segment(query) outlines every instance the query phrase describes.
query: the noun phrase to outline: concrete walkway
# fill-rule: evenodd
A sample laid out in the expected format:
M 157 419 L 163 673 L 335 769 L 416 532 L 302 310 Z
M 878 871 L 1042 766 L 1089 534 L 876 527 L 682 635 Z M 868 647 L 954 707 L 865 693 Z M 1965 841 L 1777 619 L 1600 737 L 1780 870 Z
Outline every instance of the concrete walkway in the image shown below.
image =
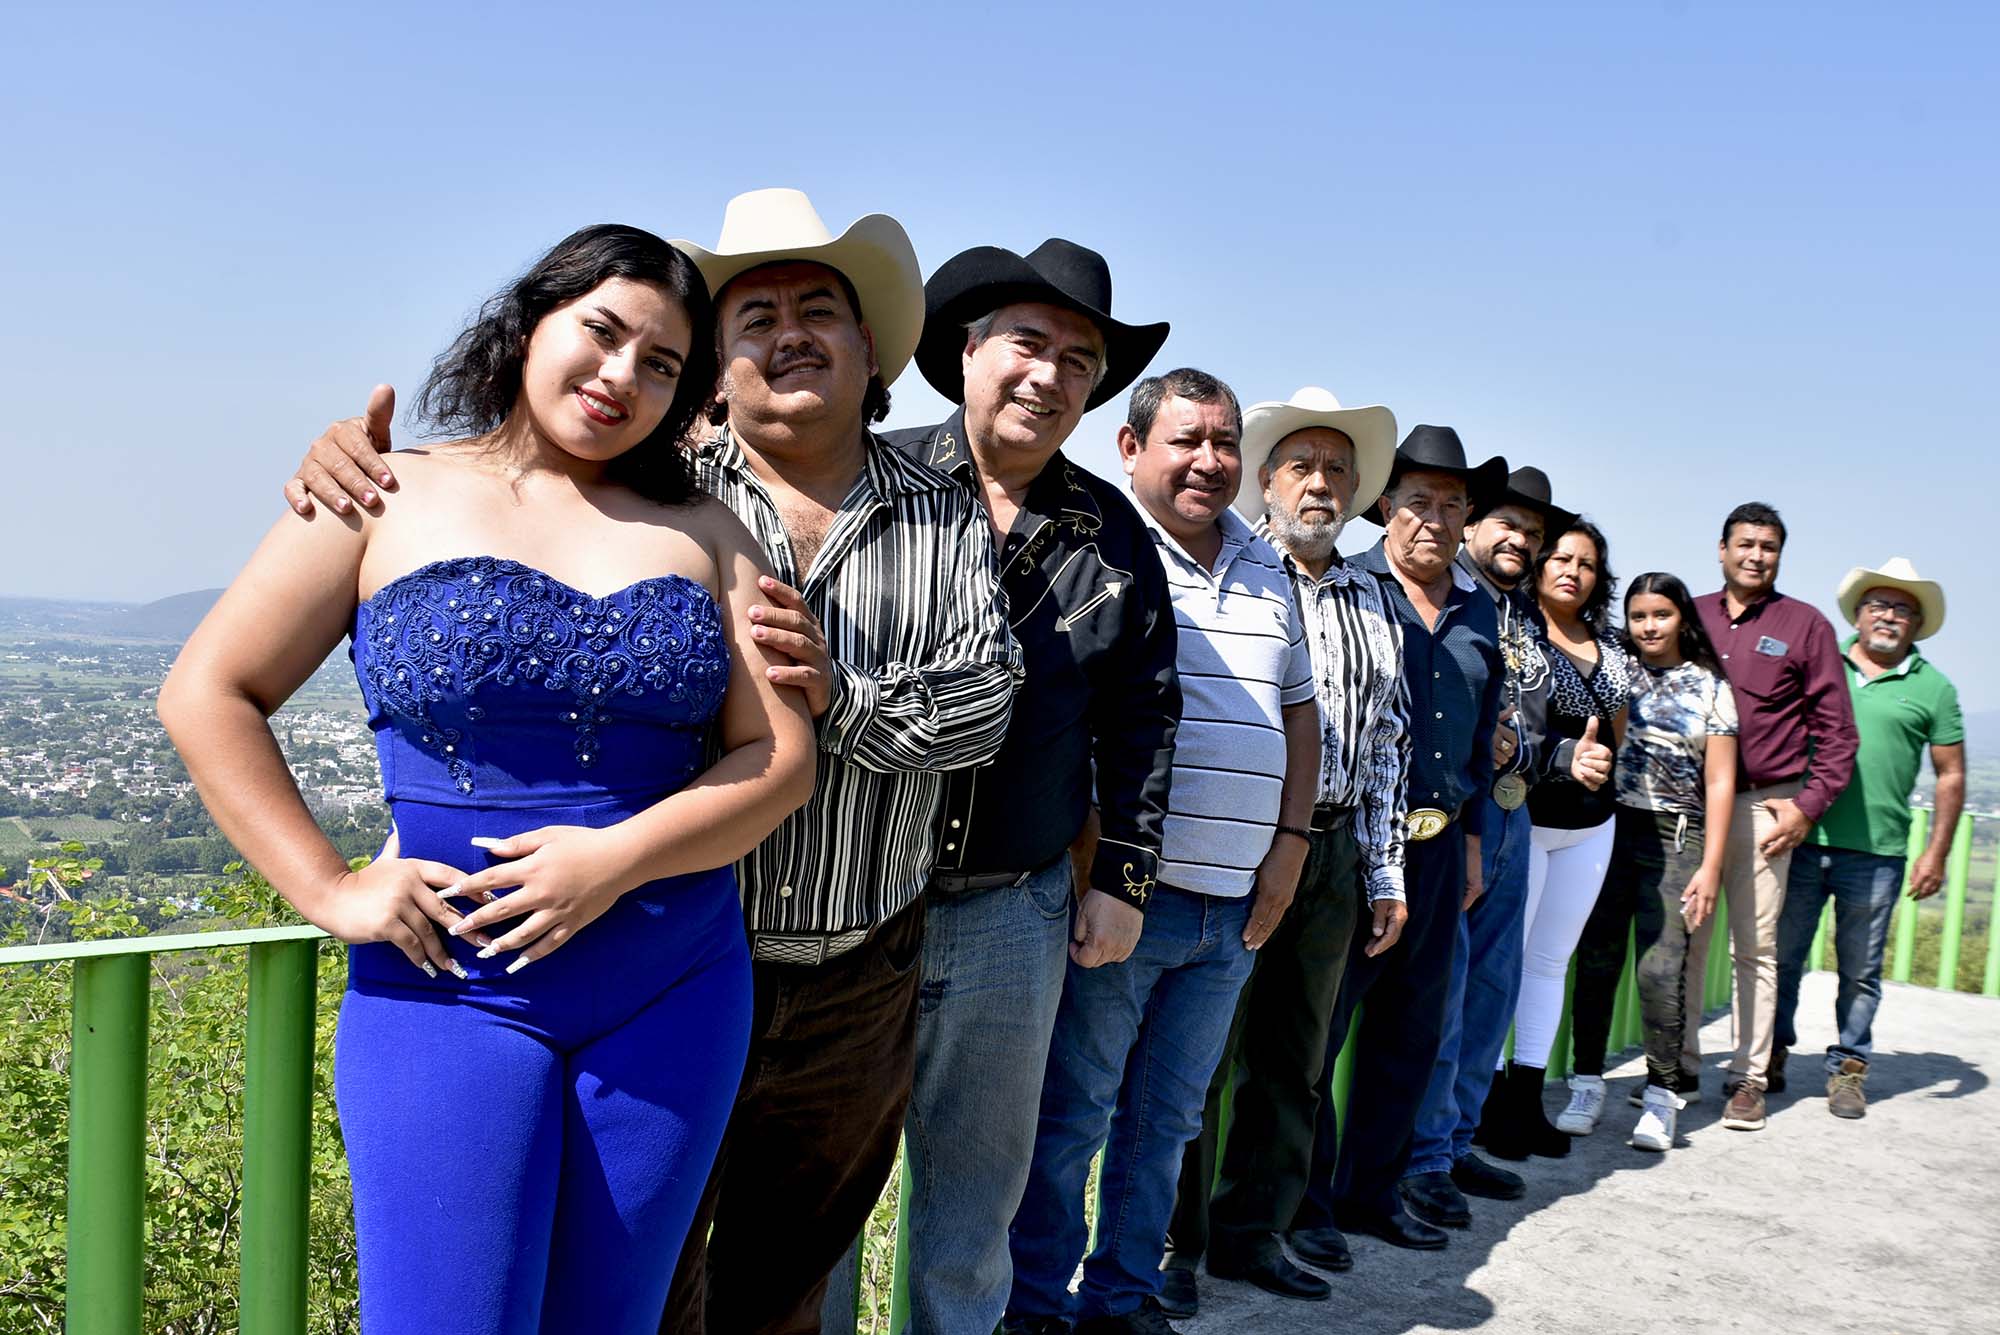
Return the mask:
M 1176 1323 L 1185 1335 L 1390 1334 L 1475 1331 L 1497 1335 L 1610 1335 L 1617 1332 L 2000 1332 L 2000 1093 L 1989 1082 L 2000 1066 L 2000 1001 L 1890 984 L 1877 1022 L 1868 1117 L 1855 1123 L 1830 1117 L 1814 1057 L 1830 1038 L 1834 975 L 1820 972 L 1805 978 L 1799 1019 L 1806 1049 L 1792 1058 L 1792 1091 L 1771 1097 L 1769 1126 L 1757 1134 L 1721 1128 L 1718 1060 L 1731 1044 L 1727 1017 L 1704 1027 L 1704 1102 L 1682 1113 L 1683 1144 L 1665 1156 L 1633 1151 L 1624 1141 L 1638 1112 L 1623 1101 L 1643 1070 L 1635 1059 L 1614 1071 L 1612 1108 L 1601 1128 L 1563 1159 L 1528 1162 L 1529 1195 L 1517 1203 L 1474 1202 L 1475 1223 L 1440 1253 L 1411 1253 L 1355 1237 L 1356 1269 L 1337 1277 L 1331 1302 L 1302 1304 L 1202 1275 L 1202 1315 Z M 1552 1115 L 1562 1100 L 1553 1087 L 1546 1093 Z

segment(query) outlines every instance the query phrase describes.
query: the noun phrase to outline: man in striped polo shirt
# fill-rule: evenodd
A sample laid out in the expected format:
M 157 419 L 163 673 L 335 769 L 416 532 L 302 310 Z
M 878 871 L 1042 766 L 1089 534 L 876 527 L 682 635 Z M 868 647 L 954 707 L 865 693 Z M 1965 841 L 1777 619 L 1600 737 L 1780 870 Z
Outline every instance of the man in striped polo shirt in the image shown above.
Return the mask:
M 1229 508 L 1241 481 L 1241 412 L 1232 390 L 1206 373 L 1185 369 L 1139 383 L 1118 442 L 1134 500 L 1158 548 L 1174 606 L 1183 703 L 1157 884 L 1136 949 L 1122 962 L 1069 969 L 1052 1039 L 1030 1180 L 1011 1233 L 1015 1277 L 1004 1330 L 1021 1332 L 1171 1332 L 1158 1303 L 1165 1238 L 1184 1146 L 1199 1130 L 1206 1087 L 1220 1057 L 1253 952 L 1268 939 L 1293 897 L 1306 855 L 1319 769 L 1320 737 L 1311 666 L 1298 604 L 1277 553 Z M 1099 1231 L 1077 1296 L 1067 1288 L 1087 1241 L 1084 1194 L 1091 1158 L 1105 1144 Z

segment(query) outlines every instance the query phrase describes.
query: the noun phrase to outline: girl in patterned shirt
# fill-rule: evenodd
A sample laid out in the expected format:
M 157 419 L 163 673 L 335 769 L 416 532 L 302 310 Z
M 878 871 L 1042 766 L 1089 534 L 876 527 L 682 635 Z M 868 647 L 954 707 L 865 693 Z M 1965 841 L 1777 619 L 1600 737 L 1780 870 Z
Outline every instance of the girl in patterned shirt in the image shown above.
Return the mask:
M 1594 1130 L 1604 1104 L 1603 1062 L 1615 990 L 1622 970 L 1629 923 L 1633 925 L 1647 1064 L 1647 1085 L 1633 1099 L 1643 1110 L 1629 1142 L 1636 1148 L 1665 1152 L 1674 1143 L 1677 1112 L 1699 1096 L 1697 1073 L 1684 1070 L 1683 1039 L 1689 1025 L 1699 1025 L 1701 980 L 1684 977 L 1689 939 L 1714 910 L 1735 790 L 1737 722 L 1733 696 L 1683 583 L 1671 574 L 1652 572 L 1635 579 L 1626 596 L 1625 635 L 1633 663 L 1629 717 L 1615 767 L 1616 833 L 1610 873 L 1580 947 L 1573 1013 L 1576 1075 L 1570 1080 L 1571 1100 L 1557 1125 L 1577 1135 Z

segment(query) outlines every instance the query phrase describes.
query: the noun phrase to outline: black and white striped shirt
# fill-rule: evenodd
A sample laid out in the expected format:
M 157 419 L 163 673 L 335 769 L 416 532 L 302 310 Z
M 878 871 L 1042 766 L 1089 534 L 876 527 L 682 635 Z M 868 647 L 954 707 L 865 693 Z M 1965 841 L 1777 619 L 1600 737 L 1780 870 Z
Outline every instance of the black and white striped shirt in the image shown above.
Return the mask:
M 861 474 L 843 502 L 802 584 L 776 504 L 726 429 L 695 452 L 699 482 L 742 520 L 761 544 L 778 578 L 797 588 L 822 625 L 834 668 L 830 707 L 818 721 L 819 759 L 815 795 L 737 866 L 755 959 L 809 965 L 857 944 L 863 934 L 913 902 L 929 878 L 944 771 L 985 764 L 999 753 L 1022 667 L 1007 625 L 985 513 L 964 488 L 870 436 Z
M 1355 809 L 1354 829 L 1370 901 L 1404 898 L 1406 784 L 1410 757 L 1408 687 L 1403 674 L 1401 629 L 1384 605 L 1379 580 L 1336 559 L 1317 580 L 1274 541 L 1300 602 L 1311 657 L 1322 731 L 1318 802 Z M 1256 531 L 1269 539 L 1269 526 L 1260 519 Z

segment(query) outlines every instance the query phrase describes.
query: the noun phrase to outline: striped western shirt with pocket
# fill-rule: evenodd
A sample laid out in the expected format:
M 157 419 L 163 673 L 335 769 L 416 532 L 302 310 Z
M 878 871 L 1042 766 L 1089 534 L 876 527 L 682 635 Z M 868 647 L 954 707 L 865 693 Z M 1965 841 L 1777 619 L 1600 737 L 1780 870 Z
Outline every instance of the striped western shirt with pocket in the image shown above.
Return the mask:
M 1406 790 L 1410 759 L 1409 690 L 1402 671 L 1402 630 L 1385 606 L 1379 581 L 1336 557 L 1323 576 L 1315 578 L 1273 541 L 1300 601 L 1321 719 L 1321 759 L 1317 803 L 1353 809 L 1355 834 L 1369 901 L 1404 898 Z M 1256 530 L 1269 541 L 1269 526 L 1261 519 Z
M 1160 882 L 1189 891 L 1228 899 L 1248 895 L 1276 830 L 1287 767 L 1284 709 L 1315 701 L 1312 669 L 1296 597 L 1274 549 L 1231 510 L 1218 520 L 1223 545 L 1211 569 L 1192 557 L 1135 498 L 1133 503 L 1157 544 L 1174 609 L 1183 710 L 1175 748 L 1161 860 Z
M 776 505 L 727 428 L 694 451 L 699 481 L 744 522 L 763 549 L 777 577 L 797 589 L 823 629 L 833 667 L 830 707 L 817 722 L 819 753 L 814 796 L 737 865 L 754 958 L 766 962 L 814 964 L 859 944 L 873 928 L 911 904 L 925 886 L 932 864 L 944 772 L 988 763 L 1004 741 L 1021 669 L 1018 649 L 1009 633 L 985 515 L 976 499 L 941 474 L 909 459 L 869 434 L 862 469 L 802 580 Z

